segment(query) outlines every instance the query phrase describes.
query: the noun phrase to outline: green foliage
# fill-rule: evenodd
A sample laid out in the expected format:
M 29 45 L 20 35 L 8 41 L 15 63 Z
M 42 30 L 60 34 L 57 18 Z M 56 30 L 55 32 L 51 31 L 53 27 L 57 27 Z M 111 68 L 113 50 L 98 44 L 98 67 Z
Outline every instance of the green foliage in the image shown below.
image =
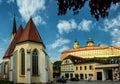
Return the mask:
M 56 61 L 52 64 L 55 65 L 61 65 L 61 61 Z
M 120 3 L 120 0 L 61 0 L 57 0 L 58 10 L 58 15 L 64 15 L 68 12 L 66 11 L 69 10 L 73 11 L 74 16 L 75 15 L 79 13 L 80 9 L 82 9 L 86 3 L 86 1 L 88 1 L 89 6 L 91 15 L 92 15 L 98 22 L 99 18 L 104 18 L 108 17 L 109 13 L 109 11 L 108 11 L 113 3 L 114 4 Z

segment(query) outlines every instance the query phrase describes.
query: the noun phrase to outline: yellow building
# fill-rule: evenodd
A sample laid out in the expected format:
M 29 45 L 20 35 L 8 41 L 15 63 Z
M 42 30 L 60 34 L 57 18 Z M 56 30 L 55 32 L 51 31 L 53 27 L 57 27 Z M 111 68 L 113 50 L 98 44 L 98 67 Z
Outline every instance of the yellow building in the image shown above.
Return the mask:
M 0 78 L 5 79 L 11 81 L 13 81 L 15 83 L 29 83 L 27 84 L 36 83 L 47 83 L 52 81 L 53 80 L 52 73 L 53 73 L 52 68 L 52 63 L 49 58 L 46 52 L 46 48 L 42 40 L 32 19 L 31 17 L 27 24 L 25 28 L 23 28 L 21 24 L 18 29 L 17 31 L 16 27 L 16 23 L 15 18 L 14 16 L 13 29 L 11 38 L 11 42 L 3 58 L 3 62 L 0 65 Z
M 92 60 L 92 61 L 89 59 L 82 58 L 71 55 L 68 56 L 62 60 L 61 67 L 61 78 L 62 76 L 68 79 L 74 78 L 74 77 L 79 79 L 82 80 L 103 80 L 101 81 L 108 80 L 119 80 L 120 70 L 119 72 L 120 68 L 120 65 L 117 64 L 118 62 L 114 64 L 111 64 L 108 62 L 97 60 Z
M 109 57 L 120 56 L 120 46 L 99 46 L 101 45 L 95 46 L 94 44 L 94 40 L 93 42 L 92 38 L 88 38 L 88 39 L 87 43 L 85 47 L 80 47 L 78 41 L 75 41 L 73 46 L 75 47 L 72 49 L 63 51 L 61 55 L 60 60 L 62 60 L 66 57 L 70 55 L 73 55 L 78 57 L 87 58 L 102 57 Z
M 79 79 L 88 80 L 89 77 L 91 77 L 91 80 L 96 80 L 95 66 L 98 65 L 100 65 L 100 63 L 91 62 L 88 62 L 84 63 L 80 63 L 75 65 L 75 75 L 78 76 Z

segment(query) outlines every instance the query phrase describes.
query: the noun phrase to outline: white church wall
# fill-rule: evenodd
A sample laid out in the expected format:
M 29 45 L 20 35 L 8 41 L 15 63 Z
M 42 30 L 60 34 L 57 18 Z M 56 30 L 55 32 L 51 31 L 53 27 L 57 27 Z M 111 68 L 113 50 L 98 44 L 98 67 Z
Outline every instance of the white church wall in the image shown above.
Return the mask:
M 40 72 L 41 76 L 41 82 L 46 82 L 47 77 L 46 76 L 46 63 L 44 62 L 46 62 L 45 58 L 45 54 L 41 49 L 39 52 L 40 56 L 39 57 L 40 61 L 39 65 L 40 64 L 39 66 L 41 66 Z
M 13 54 L 13 72 L 12 76 L 14 83 L 17 83 L 17 73 L 18 75 L 17 70 L 18 62 L 17 64 L 18 60 L 17 58 L 18 56 L 17 57 L 18 53 L 17 55 L 18 51 L 15 51 Z
M 10 59 L 10 71 L 9 80 L 12 81 L 13 81 L 13 56 L 11 56 Z

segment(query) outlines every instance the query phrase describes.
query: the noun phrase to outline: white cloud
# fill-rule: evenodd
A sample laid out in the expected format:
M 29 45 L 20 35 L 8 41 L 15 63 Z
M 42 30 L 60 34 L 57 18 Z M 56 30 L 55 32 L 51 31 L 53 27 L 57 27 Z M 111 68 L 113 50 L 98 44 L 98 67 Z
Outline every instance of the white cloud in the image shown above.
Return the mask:
M 111 40 L 111 42 L 113 46 L 116 45 L 120 45 L 120 22 L 119 24 L 120 20 L 120 13 L 116 18 L 110 19 L 106 19 L 104 22 L 104 26 L 103 31 L 110 33 L 111 37 L 112 42 Z
M 110 9 L 116 11 L 120 5 L 120 4 L 116 3 L 117 4 L 112 4 Z
M 60 38 L 58 39 L 53 43 L 49 46 L 50 48 L 54 49 L 58 47 L 60 47 L 64 45 L 69 43 L 70 41 L 71 40 Z
M 114 28 L 119 27 L 120 27 L 120 22 L 119 24 L 120 20 L 120 13 L 117 17 L 110 20 L 106 19 L 104 22 L 104 26 L 105 26 L 103 30 L 105 31 L 109 31 Z
M 87 20 L 83 19 L 82 22 L 79 23 L 78 28 L 79 30 L 88 31 L 89 31 L 91 26 L 92 22 L 91 20 Z
M 120 29 L 116 28 L 114 29 L 113 30 L 111 33 L 112 39 L 112 45 L 120 45 Z
M 60 20 L 58 24 L 57 25 L 58 30 L 60 34 L 63 34 L 63 32 L 68 33 L 75 29 L 77 29 L 83 31 L 90 31 L 90 27 L 92 27 L 91 23 L 92 25 L 92 21 L 90 20 L 83 19 L 79 24 L 76 23 L 74 19 L 72 19 L 70 20 L 66 21 L 68 20 Z M 95 25 L 95 24 L 94 23 L 94 25 Z
M 55 56 L 51 56 L 50 59 L 52 62 L 53 64 L 55 61 L 59 61 L 60 59 L 60 58 Z
M 2 57 L 4 56 L 5 50 L 4 48 L 0 46 L 0 64 L 2 60 Z
M 0 59 L 0 63 L 4 60 Z
M 36 25 L 41 24 L 46 24 L 46 23 L 42 18 L 41 16 L 35 16 L 33 19 L 36 24 Z
M 71 49 L 67 46 L 64 46 L 57 51 L 60 52 L 60 53 L 66 50 Z
M 41 23 L 41 24 L 44 23 L 44 22 L 41 16 L 38 15 L 38 11 L 46 10 L 45 9 L 45 0 L 23 0 L 25 1 L 20 0 L 16 0 L 18 8 L 19 8 L 19 11 L 23 19 L 23 20 L 27 22 L 31 16 L 34 20 L 35 19 L 36 24 Z M 37 23 L 37 21 L 38 21 L 38 22 Z
M 57 23 L 57 27 L 58 29 L 60 34 L 64 33 L 63 32 L 69 33 L 69 32 L 73 30 L 71 29 L 76 29 L 77 27 L 77 25 L 74 19 L 72 19 L 68 21 L 66 20 L 60 20 L 58 24 Z

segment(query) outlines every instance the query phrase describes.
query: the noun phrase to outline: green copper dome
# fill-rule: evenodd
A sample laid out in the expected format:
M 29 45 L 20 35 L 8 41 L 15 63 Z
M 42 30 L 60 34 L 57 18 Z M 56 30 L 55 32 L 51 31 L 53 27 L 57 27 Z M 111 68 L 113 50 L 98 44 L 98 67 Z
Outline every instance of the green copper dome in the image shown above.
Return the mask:
M 93 39 L 90 37 L 89 36 L 87 43 L 91 42 L 94 43 Z

